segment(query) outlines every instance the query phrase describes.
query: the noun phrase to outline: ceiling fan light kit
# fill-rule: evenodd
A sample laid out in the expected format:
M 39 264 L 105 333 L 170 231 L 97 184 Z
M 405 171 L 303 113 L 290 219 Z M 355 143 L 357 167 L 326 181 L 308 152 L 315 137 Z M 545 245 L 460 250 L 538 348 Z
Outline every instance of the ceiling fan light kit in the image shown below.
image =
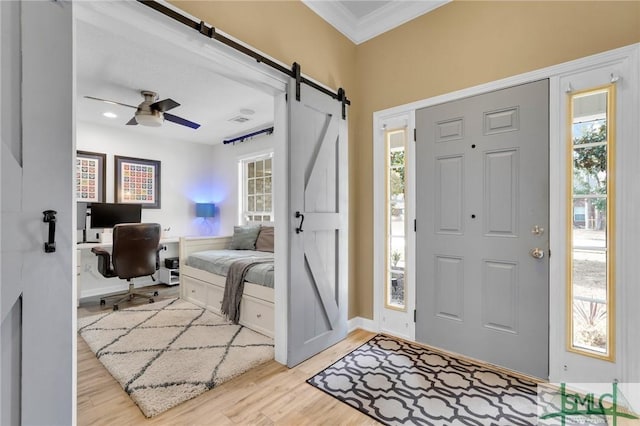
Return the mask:
M 136 122 L 133 124 L 139 124 L 144 126 L 153 127 L 160 127 L 164 120 L 162 113 L 158 111 L 139 111 L 135 113 L 135 118 L 131 120 Z M 130 122 L 126 124 L 132 124 Z

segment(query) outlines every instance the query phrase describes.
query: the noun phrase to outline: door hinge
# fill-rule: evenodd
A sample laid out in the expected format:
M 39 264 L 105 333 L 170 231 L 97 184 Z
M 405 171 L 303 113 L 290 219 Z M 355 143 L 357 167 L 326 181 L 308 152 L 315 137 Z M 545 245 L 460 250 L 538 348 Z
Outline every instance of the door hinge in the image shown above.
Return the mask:
M 417 221 L 418 220 L 414 219 L 414 232 L 417 232 Z
M 416 322 L 417 312 L 414 308 L 413 315 L 413 319 L 414 323 Z
M 551 251 L 549 248 L 548 252 L 549 254 L 548 255 L 550 259 L 551 256 Z
M 415 143 L 417 140 L 417 130 L 418 129 L 414 128 L 413 133 L 413 139 Z

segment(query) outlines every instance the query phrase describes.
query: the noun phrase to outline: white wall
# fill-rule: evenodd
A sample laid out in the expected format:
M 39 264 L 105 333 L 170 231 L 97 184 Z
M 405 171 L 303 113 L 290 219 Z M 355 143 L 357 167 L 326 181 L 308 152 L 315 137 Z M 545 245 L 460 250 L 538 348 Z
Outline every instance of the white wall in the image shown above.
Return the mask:
M 219 214 L 214 220 L 214 225 L 217 235 L 231 235 L 233 231 L 233 226 L 237 224 L 238 218 L 239 198 L 241 190 L 238 186 L 238 160 L 274 150 L 274 135 L 262 135 L 253 139 L 233 145 L 215 145 L 213 152 L 212 170 L 213 174 L 214 200 Z M 274 170 L 280 163 L 274 155 L 273 164 Z
M 123 125 L 121 129 L 93 124 L 77 122 L 77 150 L 107 153 L 106 172 L 106 202 L 114 202 L 114 155 L 133 157 L 161 161 L 161 209 L 142 209 L 142 222 L 156 222 L 161 224 L 163 229 L 170 228 L 165 236 L 184 236 L 205 235 L 211 233 L 210 227 L 204 226 L 202 220 L 195 217 L 195 202 L 212 202 L 213 192 L 212 158 L 213 146 L 166 139 L 162 137 L 162 128 L 157 128 L 158 136 L 151 138 Z
M 94 124 L 77 122 L 77 150 L 107 153 L 106 170 L 106 202 L 114 202 L 114 155 L 156 160 L 161 161 L 161 209 L 142 209 L 142 222 L 159 222 L 163 229 L 164 238 L 215 234 L 214 224 L 195 217 L 195 202 L 213 202 L 214 195 L 212 158 L 214 150 L 212 146 L 162 138 L 162 128 L 157 129 L 159 136 L 151 138 L 123 125 L 121 129 Z M 115 279 L 107 279 L 101 276 L 97 270 L 97 260 L 90 250 L 79 250 L 78 263 L 79 268 L 78 289 L 79 298 L 83 298 L 126 290 L 127 286 L 126 281 Z M 168 251 L 160 253 L 162 257 L 178 256 L 177 243 L 167 244 Z M 133 281 L 136 287 L 154 284 L 150 278 L 144 277 Z M 217 180 L 216 187 L 224 187 L 227 183 Z M 234 179 L 229 184 L 236 185 Z

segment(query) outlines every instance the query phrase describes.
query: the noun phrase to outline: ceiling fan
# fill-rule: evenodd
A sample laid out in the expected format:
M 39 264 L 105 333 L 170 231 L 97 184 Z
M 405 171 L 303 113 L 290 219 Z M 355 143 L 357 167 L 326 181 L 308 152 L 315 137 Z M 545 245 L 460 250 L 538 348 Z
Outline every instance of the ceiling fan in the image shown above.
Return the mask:
M 141 94 L 144 98 L 143 102 L 137 106 L 130 105 L 119 102 L 108 100 L 90 96 L 85 96 L 85 98 L 128 107 L 136 109 L 134 116 L 130 121 L 125 124 L 130 125 L 135 125 L 139 124 L 144 126 L 157 127 L 161 126 L 164 120 L 195 129 L 199 128 L 200 124 L 196 123 L 166 112 L 167 111 L 179 106 L 180 104 L 169 98 L 163 100 L 157 101 L 158 97 L 157 93 L 152 91 L 142 90 Z

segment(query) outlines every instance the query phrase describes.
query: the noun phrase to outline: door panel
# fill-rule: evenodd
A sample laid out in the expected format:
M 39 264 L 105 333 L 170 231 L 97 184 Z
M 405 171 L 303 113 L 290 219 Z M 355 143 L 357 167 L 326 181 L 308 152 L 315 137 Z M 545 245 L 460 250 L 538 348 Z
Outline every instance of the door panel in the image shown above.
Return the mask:
M 446 157 L 437 159 L 436 190 L 436 197 L 439 207 L 437 209 L 436 228 L 438 233 L 450 233 L 463 234 L 463 221 L 462 217 L 464 202 L 463 194 L 464 180 L 464 158 L 461 156 L 454 157 Z
M 435 284 L 436 288 L 436 298 L 435 296 L 436 307 L 435 311 L 438 316 L 445 318 L 462 321 L 463 317 L 464 287 L 464 266 L 463 259 L 459 258 L 440 256 L 436 256 Z
M 290 255 L 288 352 L 287 365 L 293 366 L 334 344 L 346 336 L 347 328 L 347 279 L 348 275 L 347 224 L 347 168 L 346 121 L 341 118 L 341 103 L 305 85 L 301 86 L 301 101 L 295 100 L 295 81 L 291 81 L 289 94 L 290 124 L 290 228 L 291 248 Z
M 548 258 L 534 259 L 528 252 L 535 247 L 548 250 L 548 232 L 538 235 L 531 234 L 531 228 L 536 225 L 548 230 L 548 81 L 541 81 L 422 109 L 416 112 L 417 220 L 416 340 L 539 377 L 548 377 Z
M 72 425 L 75 402 L 73 396 L 74 366 L 72 362 L 76 338 L 73 322 L 76 300 L 74 296 L 75 276 L 73 265 L 76 250 L 73 188 L 75 148 L 74 117 L 75 79 L 73 50 L 74 23 L 72 2 L 36 2 L 22 1 L 21 5 L 22 13 L 22 132 L 23 174 L 22 215 L 21 231 L 26 235 L 22 272 L 23 339 L 22 358 L 22 424 Z M 43 223 L 43 211 L 50 209 L 57 211 L 55 239 L 57 250 L 53 253 L 45 253 L 43 248 L 48 232 L 47 224 Z
M 484 203 L 484 227 L 486 236 L 517 236 L 517 223 L 519 215 L 517 199 L 518 195 L 518 180 L 519 172 L 518 149 L 486 153 L 484 163 L 484 199 L 488 202 Z

